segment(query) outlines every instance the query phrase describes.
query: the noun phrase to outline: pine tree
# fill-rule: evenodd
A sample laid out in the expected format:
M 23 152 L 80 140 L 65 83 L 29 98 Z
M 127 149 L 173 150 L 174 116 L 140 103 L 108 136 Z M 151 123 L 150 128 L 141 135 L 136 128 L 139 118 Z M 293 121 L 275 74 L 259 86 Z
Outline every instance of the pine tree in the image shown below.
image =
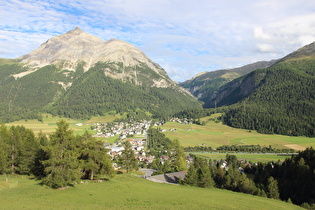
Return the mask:
M 95 176 L 99 176 L 106 175 L 112 177 L 114 174 L 114 169 L 111 162 L 109 155 L 107 154 L 107 150 L 105 149 L 102 141 L 98 141 L 95 139 L 86 131 L 81 138 L 82 144 L 82 153 L 80 159 L 82 162 L 82 167 L 84 174 L 83 178 L 88 178 L 91 180 L 93 180 Z
M 27 128 L 23 127 L 18 127 L 18 129 L 22 137 L 21 144 L 19 151 L 18 160 L 18 170 L 19 174 L 28 174 L 28 176 L 31 172 L 31 168 L 34 164 L 35 155 L 39 147 L 39 143 L 36 140 L 33 130 L 29 129 L 25 129 Z
M 178 139 L 174 139 L 176 140 L 173 140 L 172 145 L 171 155 L 172 163 L 172 167 L 175 172 L 179 171 L 183 171 L 187 170 L 186 162 L 185 159 L 185 155 L 183 147 L 180 144 L 179 140 Z
M 8 144 L 10 136 L 9 137 L 9 132 L 6 126 L 5 125 L 1 125 L 0 128 L 0 174 L 2 173 L 6 173 L 8 170 L 8 164 L 9 166 L 8 157 L 8 150 L 9 152 Z
M 276 181 L 272 176 L 268 179 L 267 194 L 268 198 L 280 199 L 279 198 L 279 192 L 277 179 Z
M 40 132 L 37 137 L 37 141 L 39 142 L 39 147 L 35 154 L 34 159 L 34 164 L 31 168 L 31 171 L 34 176 L 38 179 L 41 179 L 48 175 L 45 173 L 45 165 L 42 163 L 49 159 L 49 154 L 47 149 L 46 148 L 48 145 L 48 140 L 46 135 L 41 131 Z
M 64 187 L 68 185 L 72 185 L 79 180 L 81 176 L 78 158 L 80 154 L 78 150 L 79 146 L 77 140 L 73 134 L 73 131 L 69 129 L 69 124 L 62 120 L 57 123 L 57 128 L 55 132 L 50 136 L 50 145 L 46 147 L 45 151 L 49 152 L 49 160 L 44 161 L 45 169 L 47 176 L 43 178 L 43 183 L 53 188 L 57 188 Z
M 183 181 L 185 184 L 193 186 L 197 186 L 198 184 L 198 176 L 195 168 L 193 164 L 191 164 L 185 177 Z
M 129 141 L 124 141 L 123 143 L 124 149 L 120 158 L 120 163 L 123 169 L 125 169 L 128 174 L 131 170 L 138 170 L 138 161 L 135 157 L 134 151 L 132 150 L 132 146 Z
M 206 188 L 213 187 L 215 183 L 212 177 L 212 172 L 211 174 L 210 168 L 208 164 L 207 160 L 201 158 L 195 157 L 194 162 L 194 166 L 196 170 L 198 179 L 197 185 L 200 187 Z
M 10 129 L 10 137 L 9 137 L 7 145 L 8 145 L 9 160 L 10 168 L 10 172 L 13 174 L 17 172 L 18 168 L 17 169 L 18 163 L 18 156 L 21 148 L 21 144 L 22 138 L 20 132 L 19 132 L 17 127 L 13 126 Z

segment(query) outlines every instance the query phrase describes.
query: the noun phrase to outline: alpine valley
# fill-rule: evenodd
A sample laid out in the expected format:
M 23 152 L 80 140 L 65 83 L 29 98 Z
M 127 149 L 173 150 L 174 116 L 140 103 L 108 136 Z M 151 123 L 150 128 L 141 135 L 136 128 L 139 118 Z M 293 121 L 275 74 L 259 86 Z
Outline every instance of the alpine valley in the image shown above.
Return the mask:
M 157 64 L 148 58 L 145 54 L 129 43 L 113 39 L 106 41 L 85 32 L 78 28 L 64 34 L 51 38 L 34 51 L 16 59 L 0 59 L 0 121 L 8 122 L 20 119 L 40 118 L 39 114 L 44 112 L 74 118 L 89 118 L 90 116 L 103 115 L 107 113 L 131 113 L 136 117 L 152 116 L 161 118 L 186 109 L 200 109 L 201 105 L 190 93 L 169 78 L 166 72 Z
M 279 60 L 267 62 L 260 62 L 235 69 L 210 72 L 198 75 L 180 85 L 188 89 L 191 93 L 200 98 L 204 103 L 204 108 L 219 108 L 221 112 L 225 113 L 223 121 L 224 123 L 233 127 L 255 130 L 262 133 L 275 133 L 287 135 L 302 136 L 315 136 L 315 42 L 301 48 Z
M 164 69 L 152 61 L 142 52 L 130 43 L 113 39 L 106 41 L 85 32 L 79 28 L 75 29 L 59 36 L 53 37 L 44 43 L 37 49 L 16 59 L 0 59 L 0 121 L 9 122 L 21 119 L 42 118 L 41 113 L 45 113 L 79 119 L 86 119 L 92 116 L 120 113 L 125 113 L 132 118 L 142 119 L 149 117 L 165 119 L 171 116 L 190 117 L 195 119 L 214 112 L 220 112 L 225 114 L 220 119 L 226 124 L 233 127 L 254 130 L 263 133 L 273 133 L 298 136 L 315 136 L 315 42 L 303 47 L 279 60 L 263 61 L 237 68 L 202 73 L 179 85 L 170 79 Z

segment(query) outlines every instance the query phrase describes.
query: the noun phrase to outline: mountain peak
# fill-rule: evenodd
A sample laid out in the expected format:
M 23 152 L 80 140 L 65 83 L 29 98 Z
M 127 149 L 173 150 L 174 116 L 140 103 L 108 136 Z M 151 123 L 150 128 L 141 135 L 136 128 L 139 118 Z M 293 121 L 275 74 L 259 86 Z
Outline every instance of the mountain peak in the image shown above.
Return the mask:
M 107 41 L 85 32 L 78 27 L 64 34 L 62 34 L 51 38 L 44 43 L 37 49 L 19 58 L 23 64 L 31 68 L 31 70 L 21 75 L 16 75 L 16 77 L 24 76 L 35 71 L 40 68 L 47 65 L 55 65 L 60 69 L 64 69 L 72 71 L 76 71 L 78 64 L 83 64 L 84 71 L 88 71 L 92 67 L 98 62 L 109 63 L 111 64 L 113 68 L 104 69 L 105 75 L 120 79 L 124 81 L 134 80 L 136 84 L 141 84 L 137 78 L 140 73 L 135 69 L 143 69 L 140 71 L 147 71 L 146 69 L 153 71 L 152 75 L 159 74 L 159 79 L 153 81 L 153 86 L 160 87 L 167 87 L 175 85 L 173 81 L 169 79 L 165 71 L 157 64 L 150 59 L 141 51 L 131 44 L 127 42 L 115 39 L 111 39 Z
M 25 64 L 32 68 L 39 68 L 46 65 L 54 64 L 63 69 L 74 70 L 79 62 L 84 61 L 86 65 L 84 66 L 85 72 L 96 63 L 100 61 L 103 62 L 118 62 L 123 63 L 124 66 L 133 66 L 138 65 L 141 63 L 145 63 L 152 69 L 157 72 L 161 72 L 159 66 L 151 61 L 145 54 L 130 43 L 115 39 L 112 39 L 105 41 L 95 36 L 85 32 L 78 27 L 64 34 L 53 37 L 45 42 L 37 49 L 19 58 Z

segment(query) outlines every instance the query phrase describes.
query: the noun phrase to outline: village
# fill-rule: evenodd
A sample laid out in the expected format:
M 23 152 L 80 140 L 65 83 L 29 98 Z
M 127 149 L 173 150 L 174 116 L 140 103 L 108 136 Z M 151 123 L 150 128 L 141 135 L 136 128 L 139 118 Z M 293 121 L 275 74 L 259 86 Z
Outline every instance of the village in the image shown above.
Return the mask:
M 151 125 L 157 126 L 161 126 L 164 122 L 155 122 L 144 120 L 137 122 L 126 122 L 120 121 L 122 122 L 100 123 L 96 123 L 91 126 L 91 129 L 97 133 L 92 137 L 102 138 L 106 138 L 117 137 L 114 143 L 104 143 L 104 147 L 109 150 L 108 154 L 110 155 L 112 160 L 116 160 L 121 155 L 124 148 L 122 145 L 122 141 L 129 141 L 135 154 L 135 158 L 139 160 L 139 162 L 146 165 L 152 163 L 155 157 L 147 154 L 146 149 L 147 137 L 147 133 Z M 116 164 L 113 165 L 116 168 L 120 167 Z
M 115 169 L 119 169 L 120 167 L 115 160 L 118 160 L 124 150 L 122 143 L 125 141 L 129 141 L 135 154 L 135 158 L 139 161 L 139 165 L 143 167 L 152 164 L 155 159 L 155 156 L 150 155 L 148 150 L 146 146 L 148 138 L 148 131 L 151 126 L 159 127 L 163 125 L 166 121 L 161 121 L 155 122 L 144 120 L 137 122 L 126 122 L 122 121 L 118 122 L 102 123 L 95 123 L 91 125 L 91 129 L 97 133 L 92 137 L 102 138 L 106 138 L 117 137 L 114 143 L 104 143 L 104 147 L 108 149 L 108 154 L 112 157 L 110 158 L 114 161 L 113 165 Z M 215 160 L 212 165 L 219 165 L 219 167 L 228 171 L 229 169 L 227 161 L 223 160 L 219 161 Z M 192 119 L 171 118 L 170 121 L 175 122 L 181 124 L 192 124 Z M 162 155 L 160 158 L 160 164 L 165 164 L 163 163 L 170 158 L 168 156 Z M 187 154 L 186 159 L 187 166 L 193 162 L 193 158 L 188 155 Z M 240 166 L 238 169 L 240 173 L 244 173 L 244 169 Z M 242 164 L 243 166 L 251 164 L 243 161 Z M 167 131 L 176 132 L 176 129 L 172 128 Z M 160 132 L 166 132 L 166 129 L 160 129 Z

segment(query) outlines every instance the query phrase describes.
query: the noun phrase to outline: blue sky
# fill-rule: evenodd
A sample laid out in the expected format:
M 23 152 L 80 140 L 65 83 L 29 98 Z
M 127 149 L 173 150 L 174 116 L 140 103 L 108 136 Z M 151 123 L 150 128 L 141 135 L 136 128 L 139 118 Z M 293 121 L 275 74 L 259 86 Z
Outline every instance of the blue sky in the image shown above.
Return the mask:
M 221 69 L 237 67 L 258 61 L 275 59 L 280 58 L 293 51 L 305 45 L 315 41 L 315 0 L 309 0 L 219 0 L 106 0 L 1 0 L 0 5 L 0 58 L 16 58 L 28 53 L 37 48 L 48 39 L 73 29 L 77 26 L 86 32 L 107 40 L 114 38 L 132 43 L 165 69 L 172 79 L 179 82 L 184 81 L 203 71 L 211 71 Z

